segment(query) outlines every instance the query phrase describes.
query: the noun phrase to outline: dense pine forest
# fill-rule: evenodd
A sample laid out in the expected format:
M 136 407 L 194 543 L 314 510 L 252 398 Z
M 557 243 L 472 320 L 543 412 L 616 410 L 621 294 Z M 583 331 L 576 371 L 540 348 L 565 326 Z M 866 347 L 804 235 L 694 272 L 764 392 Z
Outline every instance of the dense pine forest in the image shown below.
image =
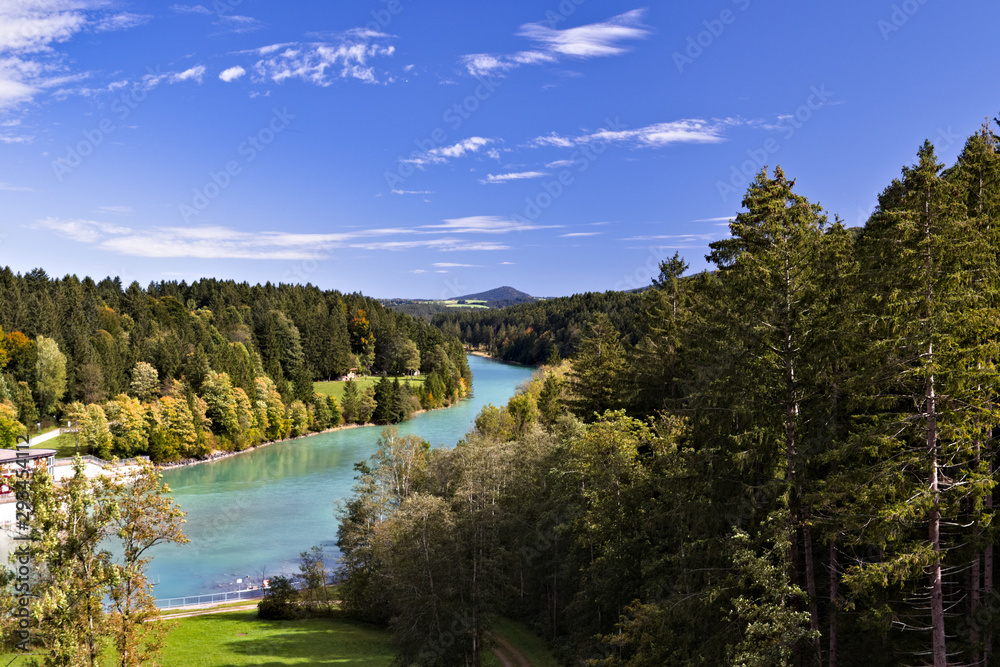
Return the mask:
M 445 313 L 430 314 L 431 321 L 448 334 L 458 336 L 467 345 L 487 352 L 495 358 L 511 362 L 534 365 L 572 356 L 587 325 L 599 313 L 606 313 L 627 344 L 634 345 L 638 340 L 643 303 L 642 292 L 609 291 L 604 293 L 585 293 L 516 305 L 500 309 L 449 310 Z
M 340 507 L 339 543 L 344 555 L 343 605 L 354 616 L 391 627 L 401 665 L 479 665 L 495 617 L 516 617 L 548 639 L 568 664 L 649 667 L 668 665 L 999 665 L 1000 602 L 996 588 L 994 501 L 1000 309 L 1000 143 L 987 125 L 969 139 L 954 165 L 945 168 L 928 141 L 885 191 L 863 229 L 849 229 L 802 196 L 781 168 L 758 173 L 726 238 L 711 245 L 712 270 L 686 277 L 682 257 L 666 261 L 652 288 L 641 294 L 587 295 L 498 311 L 442 316 L 441 327 L 506 359 L 552 361 L 505 406 L 484 408 L 473 431 L 454 450 L 431 450 L 417 438 L 385 430 L 377 456 L 358 465 L 356 493 Z
M 205 455 L 214 450 L 240 450 L 258 443 L 321 430 L 344 423 L 396 423 L 418 410 L 445 406 L 467 394 L 472 378 L 461 343 L 425 322 L 386 309 L 373 299 L 306 286 L 256 285 L 208 279 L 188 284 L 182 281 L 123 286 L 118 279 L 51 278 L 40 268 L 20 276 L 5 267 L 0 275 L 0 417 L 3 445 L 10 446 L 15 435 L 41 419 L 79 427 L 81 445 L 101 457 L 148 455 L 158 462 Z M 351 372 L 384 376 L 378 383 L 363 390 L 349 381 L 342 402 L 314 393 L 313 380 L 334 379 Z M 391 377 L 410 375 L 419 370 L 429 377 L 416 388 Z

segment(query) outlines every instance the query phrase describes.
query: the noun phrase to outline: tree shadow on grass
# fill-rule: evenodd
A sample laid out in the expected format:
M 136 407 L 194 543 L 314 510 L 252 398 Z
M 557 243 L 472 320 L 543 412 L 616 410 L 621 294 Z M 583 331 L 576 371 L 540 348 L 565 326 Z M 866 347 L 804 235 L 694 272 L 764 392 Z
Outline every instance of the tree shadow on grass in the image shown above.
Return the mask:
M 288 621 L 261 621 L 253 614 L 247 614 L 242 620 L 253 627 L 255 635 L 262 625 L 267 628 L 267 636 L 238 639 L 219 637 L 218 648 L 226 655 L 265 658 L 274 657 L 273 661 L 255 663 L 263 667 L 280 667 L 288 665 L 290 660 L 308 659 L 310 665 L 350 665 L 389 666 L 394 655 L 389 645 L 390 634 L 377 626 L 352 621 L 339 614 L 331 618 L 308 619 Z M 237 662 L 224 664 L 220 662 L 218 667 L 238 667 L 247 663 Z M 210 619 L 210 615 L 189 620 Z

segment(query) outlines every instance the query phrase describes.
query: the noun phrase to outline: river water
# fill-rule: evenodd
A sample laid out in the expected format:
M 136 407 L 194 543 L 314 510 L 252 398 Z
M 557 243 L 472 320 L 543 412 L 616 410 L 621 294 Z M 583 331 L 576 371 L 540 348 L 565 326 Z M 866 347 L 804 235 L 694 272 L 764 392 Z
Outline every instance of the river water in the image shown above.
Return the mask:
M 298 572 L 299 554 L 315 545 L 323 547 L 329 564 L 337 559 L 335 501 L 347 497 L 355 483 L 353 465 L 375 453 L 381 428 L 373 426 L 343 430 L 280 443 L 219 461 L 164 471 L 164 479 L 180 507 L 187 512 L 185 531 L 191 541 L 185 545 L 163 545 L 154 549 L 149 573 L 156 599 L 221 592 L 246 587 L 247 581 L 259 586 L 261 578 Z M 436 446 L 453 447 L 469 430 L 484 404 L 504 405 L 519 385 L 530 378 L 534 369 L 509 365 L 470 355 L 469 362 L 474 376 L 472 397 L 451 408 L 424 413 L 399 426 L 401 434 L 417 434 Z

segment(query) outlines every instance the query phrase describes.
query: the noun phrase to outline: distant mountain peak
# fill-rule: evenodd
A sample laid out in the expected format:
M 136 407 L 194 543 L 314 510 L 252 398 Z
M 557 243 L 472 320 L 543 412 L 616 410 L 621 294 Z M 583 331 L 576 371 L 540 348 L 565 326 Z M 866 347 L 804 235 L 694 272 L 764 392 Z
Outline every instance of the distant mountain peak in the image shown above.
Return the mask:
M 475 301 L 485 301 L 491 303 L 500 302 L 506 305 L 536 301 L 536 298 L 526 293 L 509 286 L 504 286 L 479 293 L 456 297 L 456 300 Z

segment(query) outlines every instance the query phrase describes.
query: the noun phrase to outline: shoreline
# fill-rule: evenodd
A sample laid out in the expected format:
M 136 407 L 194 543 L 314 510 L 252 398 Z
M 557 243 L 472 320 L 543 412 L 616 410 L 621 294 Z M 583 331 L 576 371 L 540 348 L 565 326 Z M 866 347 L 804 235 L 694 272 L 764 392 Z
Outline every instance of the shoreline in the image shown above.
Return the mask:
M 501 363 L 513 365 L 528 368 L 538 368 L 539 366 L 528 364 L 524 364 L 519 362 L 500 359 L 493 357 L 488 353 L 477 350 L 466 350 L 466 353 L 469 354 Z
M 389 424 L 381 425 L 372 423 L 364 424 L 347 424 L 316 432 L 312 432 L 302 435 L 266 442 L 238 451 L 216 451 L 203 459 L 185 459 L 175 462 L 155 465 L 156 469 L 160 471 L 209 463 L 248 453 L 273 445 L 344 430 L 378 426 L 394 426 L 399 424 Z M 468 396 L 448 406 L 429 410 L 423 409 L 416 411 L 411 415 L 410 419 L 420 414 L 441 410 L 446 410 L 456 406 L 462 401 L 467 400 Z

